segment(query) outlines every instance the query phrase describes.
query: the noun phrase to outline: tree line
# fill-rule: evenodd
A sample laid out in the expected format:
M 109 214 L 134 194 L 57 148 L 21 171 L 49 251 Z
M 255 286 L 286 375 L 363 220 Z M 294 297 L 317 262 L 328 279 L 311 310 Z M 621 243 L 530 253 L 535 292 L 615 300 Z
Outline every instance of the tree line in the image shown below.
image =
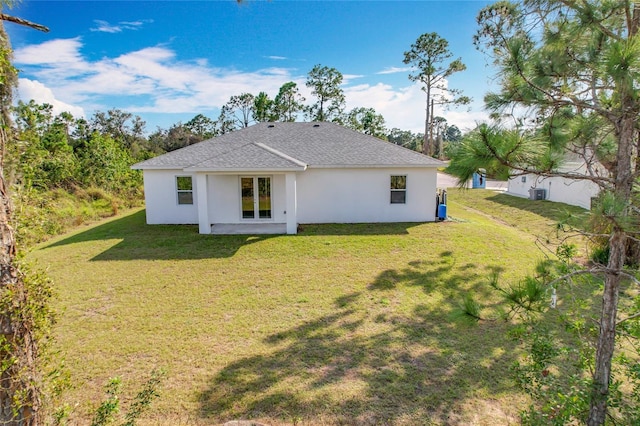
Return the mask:
M 423 151 L 424 134 L 396 128 L 386 129 L 384 117 L 372 108 L 358 107 L 346 112 L 344 91 L 340 86 L 344 77 L 337 69 L 316 65 L 309 73 L 306 84 L 312 91 L 315 101 L 307 106 L 295 82 L 285 82 L 273 100 L 265 92 L 236 94 L 222 107 L 216 120 L 199 113 L 185 123 L 179 122 L 166 129 L 158 128 L 148 135 L 145 121 L 140 117 L 119 109 L 112 109 L 105 112 L 99 111 L 89 118 L 75 117 L 67 111 L 54 115 L 52 105 L 21 101 L 12 109 L 17 143 L 8 146 L 5 161 L 7 177 L 10 183 L 41 190 L 63 187 L 97 187 L 125 197 L 139 197 L 141 181 L 139 174 L 129 169 L 133 163 L 262 122 L 325 121 L 335 122 L 357 131 L 418 151 Z M 457 126 L 448 124 L 444 117 L 434 117 L 434 124 L 436 145 L 433 153 L 441 158 L 449 156 L 462 136 Z
M 343 76 L 337 69 L 316 64 L 307 76 L 306 84 L 315 98 L 311 104 L 305 104 L 306 100 L 300 92 L 297 83 L 290 81 L 283 84 L 273 99 L 264 91 L 254 94 L 245 92 L 231 97 L 221 108 L 219 116 L 215 120 L 200 114 L 185 123 L 177 123 L 166 129 L 158 129 L 149 136 L 152 149 L 168 152 L 209 138 L 221 135 L 262 122 L 328 121 L 335 122 L 357 131 L 418 151 L 423 151 L 424 134 L 395 128 L 389 129 L 383 116 L 373 108 L 359 107 L 346 111 L 344 91 L 341 87 Z M 456 125 L 447 123 L 444 117 L 434 117 L 431 138 L 436 141 L 436 146 L 430 150 L 430 154 L 445 158 L 448 153 L 447 146 L 460 140 L 462 134 Z

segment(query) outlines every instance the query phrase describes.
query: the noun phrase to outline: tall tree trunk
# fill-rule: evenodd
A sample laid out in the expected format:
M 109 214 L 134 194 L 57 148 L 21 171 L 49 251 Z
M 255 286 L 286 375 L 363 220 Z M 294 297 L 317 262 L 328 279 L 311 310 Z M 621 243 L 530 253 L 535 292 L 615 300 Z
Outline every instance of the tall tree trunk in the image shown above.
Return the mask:
M 434 101 L 435 100 L 431 99 L 430 114 L 430 120 L 429 131 L 430 129 L 429 138 L 429 151 L 426 155 L 433 156 L 435 147 L 435 144 L 433 136 L 434 118 Z
M 0 348 L 0 365 L 6 366 L 0 374 L 0 425 L 40 425 L 40 401 L 39 394 L 33 386 L 33 380 L 38 376 L 36 368 L 37 348 L 28 324 L 23 322 L 19 310 L 23 309 L 28 295 L 21 277 L 14 263 L 16 251 L 14 234 L 10 224 L 12 209 L 9 195 L 3 175 L 2 161 L 4 157 L 4 149 L 7 138 L 5 128 L 0 128 L 0 141 L 2 153 L 0 160 L 0 297 L 7 297 L 7 292 L 11 292 L 12 306 L 5 302 L 0 317 L 0 334 L 2 341 Z
M 426 93 L 427 93 L 425 123 L 425 129 L 423 141 L 422 154 L 429 155 L 430 148 L 429 131 L 431 126 L 430 115 L 430 87 L 427 83 L 426 88 Z
M 7 144 L 10 136 L 11 122 L 10 111 L 13 88 L 16 80 L 16 72 L 10 63 L 11 51 L 8 39 L 0 20 L 0 173 L 0 299 L 2 307 L 0 311 L 0 406 L 0 425 L 36 426 L 42 423 L 40 409 L 41 403 L 39 390 L 34 386 L 39 375 L 36 367 L 37 347 L 27 306 L 29 295 L 22 277 L 15 265 L 16 246 L 14 233 L 11 226 L 12 210 L 11 200 L 4 176 L 4 163 Z
M 605 281 L 600 322 L 600 328 L 597 345 L 589 416 L 587 424 L 593 426 L 603 425 L 606 420 L 612 360 L 615 348 L 615 341 L 618 303 L 622 271 L 626 260 L 627 238 L 626 230 L 614 223 L 609 242 L 609 258 L 605 275 Z M 634 168 L 631 162 L 635 131 L 635 119 L 634 115 L 627 115 L 620 120 L 616 130 L 618 140 L 617 163 L 615 190 L 616 202 L 624 203 L 628 206 L 630 202 Z M 628 207 L 621 215 L 628 215 Z
M 606 417 L 610 380 L 612 359 L 615 348 L 615 341 L 617 309 L 621 276 L 613 271 L 620 270 L 624 261 L 625 253 L 626 236 L 624 232 L 616 231 L 610 240 L 610 255 L 608 268 L 613 268 L 606 274 L 600 323 L 600 330 L 597 347 L 593 380 L 593 388 L 591 398 L 589 418 L 587 424 L 591 426 L 598 426 L 604 424 Z

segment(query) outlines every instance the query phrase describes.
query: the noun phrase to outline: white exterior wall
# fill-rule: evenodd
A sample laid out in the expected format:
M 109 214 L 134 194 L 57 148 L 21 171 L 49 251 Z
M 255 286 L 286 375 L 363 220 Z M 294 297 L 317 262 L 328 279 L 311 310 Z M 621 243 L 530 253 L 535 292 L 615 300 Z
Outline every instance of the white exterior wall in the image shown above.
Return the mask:
M 195 175 L 178 170 L 143 170 L 146 211 L 146 219 L 148 224 L 197 224 L 198 222 L 196 183 Z M 177 198 L 177 187 L 176 176 L 192 176 L 193 198 L 194 204 L 190 205 L 179 205 Z
M 529 189 L 533 188 L 546 189 L 546 200 L 564 203 L 581 207 L 589 210 L 591 206 L 591 198 L 596 196 L 599 192 L 599 187 L 591 181 L 585 180 L 574 180 L 561 177 L 543 177 L 531 174 L 520 176 L 516 176 L 509 179 L 508 184 L 508 193 L 514 195 L 526 197 L 530 197 Z
M 377 169 L 310 169 L 296 174 L 297 202 L 297 223 L 349 223 L 372 222 L 422 222 L 435 220 L 436 169 Z M 286 223 L 286 180 L 284 174 L 266 174 L 219 175 L 207 175 L 207 190 L 208 218 L 210 223 Z M 197 180 L 195 175 L 176 170 L 144 170 L 144 183 L 147 224 L 198 224 L 198 211 Z M 272 219 L 245 220 L 241 218 L 240 176 L 268 176 L 272 178 Z M 390 179 L 390 175 L 407 175 L 406 204 L 390 204 Z M 176 176 L 192 176 L 194 205 L 177 205 Z
M 208 175 L 208 194 L 209 216 L 211 224 L 219 223 L 228 224 L 256 222 L 254 223 L 285 223 L 286 219 L 285 175 L 281 174 L 267 174 L 221 175 Z M 241 218 L 241 200 L 240 177 L 271 177 L 272 219 L 257 219 L 250 220 Z
M 377 222 L 422 222 L 435 220 L 436 169 L 405 168 L 401 169 L 382 168 L 368 169 L 316 169 L 310 168 L 305 171 L 297 174 L 298 216 L 298 223 L 354 223 Z M 407 175 L 406 204 L 390 204 L 390 179 L 390 175 Z

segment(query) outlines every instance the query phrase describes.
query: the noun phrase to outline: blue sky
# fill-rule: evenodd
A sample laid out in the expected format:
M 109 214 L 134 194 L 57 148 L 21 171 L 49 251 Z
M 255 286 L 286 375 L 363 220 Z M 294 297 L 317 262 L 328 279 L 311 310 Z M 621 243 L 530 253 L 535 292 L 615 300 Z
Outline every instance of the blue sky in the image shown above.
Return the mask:
M 14 48 L 15 65 L 20 69 L 19 97 L 53 104 L 57 110 L 90 117 L 94 111 L 118 108 L 140 115 L 147 123 L 147 131 L 187 121 L 200 112 L 215 120 L 221 106 L 233 95 L 265 91 L 273 98 L 281 85 L 294 80 L 309 103 L 313 97 L 304 84 L 308 72 L 316 64 L 334 67 L 343 74 L 347 109 L 361 106 L 374 108 L 386 118 L 388 128 L 422 131 L 424 122 L 425 94 L 407 78 L 409 71 L 402 62 L 403 54 L 422 33 L 435 32 L 449 41 L 451 51 L 467 65 L 467 70 L 452 77 L 448 84 L 475 99 L 471 106 L 437 113 L 462 129 L 469 129 L 487 116 L 482 107 L 482 98 L 491 85 L 493 70 L 487 66 L 488 60 L 472 46 L 476 14 L 488 1 L 293 1 L 245 2 L 239 5 L 233 0 L 207 1 L 24 1 L 9 12 L 50 27 L 49 34 L 5 23 Z

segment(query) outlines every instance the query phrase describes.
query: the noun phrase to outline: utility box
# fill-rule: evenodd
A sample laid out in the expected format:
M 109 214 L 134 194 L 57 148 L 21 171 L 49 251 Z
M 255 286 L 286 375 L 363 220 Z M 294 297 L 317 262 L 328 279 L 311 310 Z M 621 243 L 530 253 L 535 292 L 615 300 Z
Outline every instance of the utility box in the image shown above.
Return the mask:
M 530 190 L 529 188 L 530 199 L 533 200 L 545 200 L 546 198 L 546 189 L 542 188 L 531 188 Z
M 472 175 L 472 188 L 475 189 L 482 189 L 486 188 L 486 174 L 487 173 L 482 170 L 480 170 Z
M 438 219 L 442 221 L 447 219 L 447 208 L 446 204 L 440 204 L 438 207 Z

